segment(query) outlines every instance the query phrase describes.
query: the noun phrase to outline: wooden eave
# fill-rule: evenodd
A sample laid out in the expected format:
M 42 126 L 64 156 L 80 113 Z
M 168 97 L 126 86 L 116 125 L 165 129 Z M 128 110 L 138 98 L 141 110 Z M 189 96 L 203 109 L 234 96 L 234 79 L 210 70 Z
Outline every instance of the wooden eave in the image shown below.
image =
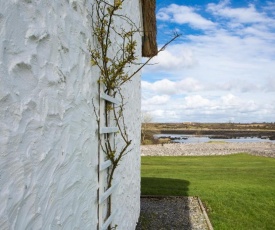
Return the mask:
M 156 0 L 141 0 L 142 8 L 143 27 L 143 31 L 142 52 L 142 56 L 145 57 L 152 57 L 157 55 L 158 50 L 156 38 L 157 33 L 156 20 L 156 12 L 155 14 L 156 6 Z

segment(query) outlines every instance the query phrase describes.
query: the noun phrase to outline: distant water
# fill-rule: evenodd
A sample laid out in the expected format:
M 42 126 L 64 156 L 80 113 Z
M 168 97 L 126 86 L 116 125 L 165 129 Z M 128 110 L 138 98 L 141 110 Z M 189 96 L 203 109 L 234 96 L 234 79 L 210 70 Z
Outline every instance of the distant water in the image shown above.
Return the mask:
M 207 136 L 201 135 L 202 136 L 191 135 L 173 134 L 158 134 L 153 136 L 157 137 L 155 138 L 163 137 L 167 137 L 169 136 L 175 138 L 186 138 L 188 139 L 172 140 L 175 143 L 205 143 L 211 141 L 216 141 L 233 142 L 271 142 L 275 143 L 275 140 L 263 139 L 255 137 L 243 137 L 232 139 L 211 139 Z

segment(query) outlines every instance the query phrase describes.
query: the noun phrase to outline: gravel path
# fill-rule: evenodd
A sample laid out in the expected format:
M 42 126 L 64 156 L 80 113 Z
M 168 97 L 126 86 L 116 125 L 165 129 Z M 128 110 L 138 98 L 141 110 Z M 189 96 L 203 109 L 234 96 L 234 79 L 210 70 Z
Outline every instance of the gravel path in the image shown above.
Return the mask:
M 140 218 L 136 228 L 136 230 L 213 230 L 212 226 L 204 209 L 198 197 L 186 197 L 176 196 L 172 197 L 168 196 L 159 197 L 155 196 L 151 197 L 141 197 L 141 209 Z
M 249 153 L 255 155 L 259 155 L 269 157 L 275 157 L 275 142 L 251 142 L 229 143 L 219 143 L 216 142 L 212 143 L 176 143 L 160 145 L 141 145 L 141 156 L 194 156 L 225 155 L 239 153 L 244 152 Z

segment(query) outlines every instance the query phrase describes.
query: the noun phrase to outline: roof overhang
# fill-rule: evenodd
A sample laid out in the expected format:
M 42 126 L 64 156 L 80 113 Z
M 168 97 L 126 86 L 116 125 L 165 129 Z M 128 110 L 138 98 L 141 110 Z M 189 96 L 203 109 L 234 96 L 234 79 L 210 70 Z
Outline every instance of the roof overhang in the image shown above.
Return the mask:
M 145 57 L 152 57 L 157 55 L 158 51 L 157 43 L 156 38 L 157 33 L 156 20 L 156 12 L 155 14 L 156 8 L 156 0 L 141 0 L 142 7 L 143 27 L 143 33 L 142 50 L 142 56 Z

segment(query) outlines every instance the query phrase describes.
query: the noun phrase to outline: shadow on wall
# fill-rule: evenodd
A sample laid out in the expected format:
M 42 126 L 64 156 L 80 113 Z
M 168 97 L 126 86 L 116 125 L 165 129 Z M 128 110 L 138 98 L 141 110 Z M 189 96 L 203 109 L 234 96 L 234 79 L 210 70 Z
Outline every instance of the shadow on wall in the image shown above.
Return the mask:
M 145 177 L 142 177 L 141 180 L 141 194 L 144 195 L 156 195 L 177 196 L 188 196 L 188 187 L 190 184 L 190 182 L 186 180 L 175 179 L 165 178 Z

